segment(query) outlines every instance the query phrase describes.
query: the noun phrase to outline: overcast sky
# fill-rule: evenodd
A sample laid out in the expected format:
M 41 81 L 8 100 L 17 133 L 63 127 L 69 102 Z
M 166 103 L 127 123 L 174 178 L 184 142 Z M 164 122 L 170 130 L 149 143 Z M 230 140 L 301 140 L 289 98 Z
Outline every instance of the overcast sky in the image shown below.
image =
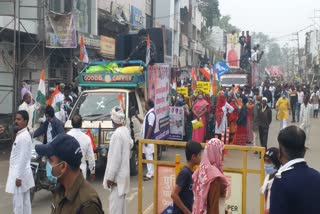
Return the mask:
M 262 32 L 278 39 L 279 43 L 283 44 L 294 38 L 291 36 L 285 37 L 280 39 L 279 37 L 296 32 L 314 23 L 310 17 L 314 17 L 314 9 L 320 10 L 320 0 L 219 0 L 221 15 L 231 15 L 231 24 L 232 24 L 243 30 L 248 30 L 258 32 Z M 300 32 L 300 37 L 304 38 L 305 32 L 314 28 L 312 27 Z M 316 16 L 320 16 L 320 12 L 317 12 Z M 319 25 L 320 25 L 320 20 L 317 19 Z M 304 44 L 303 39 L 301 39 Z M 317 27 L 320 29 L 320 26 Z

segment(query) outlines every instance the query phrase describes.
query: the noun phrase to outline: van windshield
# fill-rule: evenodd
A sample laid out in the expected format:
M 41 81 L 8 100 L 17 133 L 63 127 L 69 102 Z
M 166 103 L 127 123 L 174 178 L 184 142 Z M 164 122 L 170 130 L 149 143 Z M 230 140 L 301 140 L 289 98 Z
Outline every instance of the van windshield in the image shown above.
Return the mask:
M 120 99 L 122 94 L 124 108 L 125 110 L 126 98 L 125 93 L 107 92 L 89 92 L 81 94 L 81 95 L 76 103 L 70 116 L 71 119 L 74 115 L 78 114 L 82 116 L 83 120 L 91 121 L 106 120 L 111 120 L 111 114 L 110 114 L 113 107 L 118 106 L 120 107 Z

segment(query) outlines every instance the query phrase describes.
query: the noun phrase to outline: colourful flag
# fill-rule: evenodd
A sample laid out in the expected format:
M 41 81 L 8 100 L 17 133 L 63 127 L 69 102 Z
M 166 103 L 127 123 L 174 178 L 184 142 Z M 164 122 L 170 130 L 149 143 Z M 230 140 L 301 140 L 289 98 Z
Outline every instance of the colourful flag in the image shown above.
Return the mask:
M 146 49 L 147 47 L 146 52 L 146 65 L 148 65 L 150 61 L 150 36 L 148 33 L 147 38 L 147 45 Z
M 37 95 L 36 100 L 44 109 L 46 105 L 45 88 L 45 71 L 43 70 L 42 69 L 40 79 L 38 87 Z
M 125 110 L 124 102 L 124 98 L 122 93 L 119 93 L 118 97 L 119 103 L 120 101 L 120 106 L 123 111 Z
M 212 95 L 216 95 L 218 93 L 217 78 L 217 74 L 216 70 L 214 70 L 213 75 L 212 90 Z
M 267 66 L 266 68 L 265 66 L 265 74 L 268 76 L 266 77 L 270 77 L 272 75 L 270 74 L 271 68 Z
M 81 35 L 80 40 L 80 60 L 85 63 L 88 63 L 89 61 L 88 55 L 85 47 L 84 37 L 85 36 Z
M 221 76 L 222 75 L 228 73 L 232 70 L 230 68 L 225 61 L 219 61 L 221 62 L 216 62 L 218 63 L 214 64 L 213 69 L 216 70 L 219 80 Z
M 47 101 L 46 104 L 51 106 L 53 102 L 55 95 L 57 95 L 59 93 L 59 89 L 58 84 L 55 88 L 54 92 L 52 93 L 50 97 Z M 54 106 L 53 108 L 55 108 Z
M 89 137 L 91 141 L 91 145 L 93 149 L 94 152 L 96 149 L 96 145 L 95 145 L 91 131 L 91 129 L 87 129 L 86 133 Z

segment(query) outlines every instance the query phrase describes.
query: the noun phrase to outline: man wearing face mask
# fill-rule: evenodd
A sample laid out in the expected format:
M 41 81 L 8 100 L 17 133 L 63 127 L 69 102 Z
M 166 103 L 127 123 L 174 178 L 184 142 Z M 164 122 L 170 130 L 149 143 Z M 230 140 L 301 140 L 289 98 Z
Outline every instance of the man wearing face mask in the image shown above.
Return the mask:
M 14 129 L 16 133 L 16 138 L 13 144 L 10 158 L 9 171 L 6 187 L 6 192 L 13 194 L 13 212 L 16 214 L 31 214 L 30 188 L 34 187 L 35 183 L 33 177 L 30 162 L 31 159 L 32 141 L 31 137 L 27 129 L 28 119 L 29 121 L 29 116 L 27 111 L 21 110 L 16 113 Z
M 264 157 L 265 163 L 264 167 L 266 175 L 264 182 L 260 190 L 261 194 L 263 194 L 265 198 L 265 214 L 269 214 L 270 204 L 270 196 L 272 184 L 276 173 L 280 167 L 281 164 L 278 158 L 279 156 L 279 152 L 278 148 L 276 148 L 272 147 L 267 150 Z
M 127 213 L 126 196 L 130 190 L 130 151 L 133 146 L 133 141 L 131 137 L 129 129 L 124 125 L 125 121 L 125 115 L 122 109 L 118 107 L 113 107 L 111 114 L 111 118 L 115 131 L 112 136 L 110 142 L 107 164 L 104 178 L 103 185 L 105 189 L 110 189 L 111 191 L 109 198 L 109 213 L 116 214 L 123 214 Z
M 51 213 L 54 214 L 88 213 L 98 214 L 103 213 L 101 201 L 96 191 L 84 178 L 80 169 L 80 167 L 82 156 L 82 150 L 77 140 L 72 136 L 65 134 L 60 134 L 54 138 L 54 139 L 51 143 L 40 145 L 36 145 L 35 149 L 39 155 L 48 157 L 47 168 L 48 177 L 57 179 L 58 184 L 53 196 L 53 200 L 51 206 Z
M 320 173 L 308 166 L 304 158 L 306 150 L 305 145 L 306 136 L 303 130 L 295 126 L 290 126 L 280 131 L 278 138 L 280 154 L 279 158 L 282 165 L 276 174 L 271 188 L 270 205 L 270 214 L 318 214 L 319 210 L 318 203 L 319 205 L 320 182 Z

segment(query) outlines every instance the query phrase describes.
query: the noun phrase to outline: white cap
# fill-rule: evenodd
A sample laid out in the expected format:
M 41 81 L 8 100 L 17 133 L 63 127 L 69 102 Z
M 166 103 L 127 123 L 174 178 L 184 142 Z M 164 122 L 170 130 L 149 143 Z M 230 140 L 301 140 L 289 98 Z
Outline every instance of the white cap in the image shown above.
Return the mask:
M 122 124 L 124 123 L 125 115 L 123 112 L 123 110 L 119 107 L 118 106 L 114 107 L 111 111 L 111 118 L 114 123 L 118 124 Z
M 268 100 L 265 96 L 264 98 L 263 96 L 262 101 L 266 101 L 267 103 Z

